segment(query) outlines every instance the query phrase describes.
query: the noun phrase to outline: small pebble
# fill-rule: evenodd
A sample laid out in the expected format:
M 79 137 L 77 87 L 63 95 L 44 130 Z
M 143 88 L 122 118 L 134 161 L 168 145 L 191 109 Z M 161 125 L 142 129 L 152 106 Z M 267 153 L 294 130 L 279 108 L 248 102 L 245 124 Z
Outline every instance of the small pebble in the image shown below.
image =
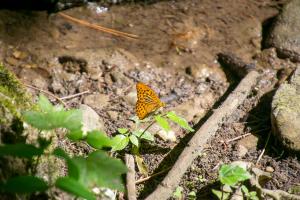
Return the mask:
M 15 51 L 14 51 L 12 55 L 14 56 L 14 58 L 22 60 L 28 57 L 28 54 L 27 53 L 22 51 L 17 50 Z
M 87 96 L 86 96 L 83 101 L 86 104 L 93 108 L 97 109 L 101 109 L 108 105 L 109 103 L 109 96 L 104 94 L 92 94 Z
M 266 169 L 266 171 L 271 173 L 274 172 L 274 168 L 270 166 L 267 166 Z
M 237 153 L 239 158 L 241 158 L 245 156 L 247 154 L 248 150 L 245 146 L 241 145 L 238 145 L 238 148 Z
M 37 68 L 37 64 L 31 63 L 32 64 L 27 63 L 26 64 L 22 64 L 21 67 L 30 69 L 31 68 Z
M 12 57 L 9 57 L 5 59 L 7 63 L 13 66 L 17 66 L 19 62 L 19 61 Z

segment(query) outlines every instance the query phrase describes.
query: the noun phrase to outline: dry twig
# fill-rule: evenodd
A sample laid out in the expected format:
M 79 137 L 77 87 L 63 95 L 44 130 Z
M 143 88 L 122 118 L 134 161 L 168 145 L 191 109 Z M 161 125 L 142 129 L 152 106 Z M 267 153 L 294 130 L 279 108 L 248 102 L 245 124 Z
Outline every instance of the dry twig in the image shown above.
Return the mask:
M 50 96 L 54 98 L 64 105 L 64 107 L 68 108 L 68 105 L 60 98 L 50 92 L 39 88 L 25 83 L 22 83 L 23 85 L 27 87 L 41 92 Z
M 251 135 L 253 133 L 246 133 L 248 134 L 244 134 L 228 140 L 227 139 L 226 143 L 229 143 L 243 138 Z
M 263 149 L 256 162 L 256 166 L 258 164 L 262 157 L 268 144 L 270 138 L 271 132 L 270 130 L 268 134 L 267 140 Z
M 90 28 L 107 33 L 117 36 L 127 38 L 134 39 L 138 39 L 138 36 L 136 35 L 123 32 L 108 28 L 103 27 L 95 24 L 90 23 L 86 21 L 75 18 L 61 12 L 60 11 L 59 15 L 69 20 L 77 23 Z
M 168 167 L 168 168 L 161 171 L 150 176 L 140 179 L 135 182 L 137 184 L 139 184 L 148 180 L 154 177 L 164 173 L 168 171 L 171 167 Z
M 73 98 L 86 94 L 91 92 L 88 90 L 75 94 L 66 96 L 64 97 L 59 98 L 62 100 L 64 100 Z
M 266 197 L 266 196 L 270 197 L 275 200 L 300 200 L 300 196 L 299 195 L 289 194 L 289 193 L 282 190 L 271 190 L 263 188 L 258 181 L 267 178 L 271 178 L 271 177 L 268 173 L 261 170 L 257 168 L 252 168 L 252 172 L 256 175 L 250 179 L 250 184 L 259 190 L 259 192 L 257 193 L 261 194 L 261 196 L 264 200 Z

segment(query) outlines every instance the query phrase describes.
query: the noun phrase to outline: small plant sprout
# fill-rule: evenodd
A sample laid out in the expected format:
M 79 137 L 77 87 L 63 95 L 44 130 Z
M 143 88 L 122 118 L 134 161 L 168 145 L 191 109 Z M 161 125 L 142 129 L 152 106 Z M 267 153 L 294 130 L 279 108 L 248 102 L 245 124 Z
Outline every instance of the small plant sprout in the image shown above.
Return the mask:
M 188 193 L 188 200 L 196 200 L 196 196 L 197 198 L 196 193 L 195 191 L 194 191 L 192 191 Z
M 182 191 L 183 193 L 183 188 L 180 186 L 178 186 L 173 194 L 173 197 L 177 200 L 183 200 L 183 196 Z
M 233 189 L 241 188 L 242 191 L 247 200 L 256 200 L 259 198 L 256 196 L 256 192 L 249 192 L 248 188 L 243 184 L 243 182 L 251 178 L 251 176 L 249 172 L 245 169 L 235 164 L 223 164 L 219 170 L 219 179 L 222 185 L 221 187 L 222 187 L 221 191 L 219 190 L 212 189 L 213 194 L 214 194 L 219 198 L 217 199 L 224 200 L 229 199 L 230 196 L 233 192 L 232 188 Z

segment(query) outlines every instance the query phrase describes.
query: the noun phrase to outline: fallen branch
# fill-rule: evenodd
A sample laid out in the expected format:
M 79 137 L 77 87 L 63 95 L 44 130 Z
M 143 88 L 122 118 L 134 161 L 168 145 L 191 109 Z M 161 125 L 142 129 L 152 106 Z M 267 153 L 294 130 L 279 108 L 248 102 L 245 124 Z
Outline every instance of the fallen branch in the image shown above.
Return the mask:
M 183 151 L 174 165 L 162 182 L 158 186 L 155 191 L 146 198 L 146 200 L 161 200 L 168 199 L 176 187 L 179 183 L 181 178 L 196 157 L 198 157 L 209 139 L 214 136 L 219 127 L 228 117 L 232 115 L 237 108 L 241 105 L 250 93 L 253 87 L 256 85 L 259 74 L 255 71 L 250 71 L 245 77 L 239 84 L 236 88 L 219 108 L 215 110 L 212 115 L 195 134 Z
M 125 154 L 125 158 L 126 166 L 128 167 L 128 171 L 126 175 L 126 181 L 127 195 L 127 199 L 130 200 L 136 200 L 136 194 L 135 177 L 135 167 L 134 158 L 133 156 L 129 154 Z
M 224 143 L 228 143 L 241 139 L 251 135 L 253 133 L 246 133 L 248 134 L 244 134 L 228 140 Z
M 123 32 L 101 26 L 87 22 L 86 21 L 75 18 L 61 12 L 60 11 L 59 15 L 69 20 L 87 27 L 100 31 L 111 34 L 117 36 L 127 38 L 134 39 L 138 39 L 138 36 L 136 35 Z
M 88 90 L 75 94 L 66 96 L 64 97 L 59 98 L 62 100 L 64 100 L 73 98 L 86 94 L 91 92 Z
M 270 197 L 275 200 L 300 200 L 300 196 L 298 195 L 291 194 L 282 190 L 272 190 L 266 189 L 262 187 L 261 186 L 259 182 L 261 180 L 263 180 L 267 178 L 271 178 L 271 175 L 268 173 L 261 170 L 257 168 L 252 168 L 252 172 L 256 175 L 250 179 L 250 183 L 253 187 L 257 188 L 258 192 L 264 200 L 266 197 L 266 196 Z

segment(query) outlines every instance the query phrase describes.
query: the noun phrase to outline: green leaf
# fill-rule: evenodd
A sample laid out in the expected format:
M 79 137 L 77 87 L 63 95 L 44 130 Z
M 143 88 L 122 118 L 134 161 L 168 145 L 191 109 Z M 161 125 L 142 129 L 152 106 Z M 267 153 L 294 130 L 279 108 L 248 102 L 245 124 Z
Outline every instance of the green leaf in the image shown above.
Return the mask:
M 81 110 L 75 109 L 70 110 L 66 111 L 60 106 L 54 107 L 48 100 L 45 96 L 41 95 L 39 99 L 38 104 L 40 111 L 27 111 L 23 113 L 24 120 L 29 124 L 36 128 L 40 130 L 49 130 L 57 128 L 65 128 L 72 132 L 73 133 L 71 137 L 71 138 L 75 138 L 82 137 L 82 133 L 80 137 L 79 131 L 81 131 L 82 123 L 82 114 Z
M 169 132 L 171 129 L 168 122 L 165 118 L 161 117 L 161 115 L 157 115 L 156 117 L 155 115 L 155 119 L 159 126 L 167 132 Z
M 150 132 L 146 131 L 142 136 L 141 138 L 149 141 L 154 141 L 154 137 Z
M 44 148 L 38 148 L 34 146 L 29 144 L 20 143 L 18 144 L 8 144 L 0 146 L 0 156 L 4 156 L 7 155 L 19 157 L 26 158 L 30 158 L 34 156 L 39 156 L 43 154 Z
M 88 144 L 94 148 L 99 149 L 103 148 L 104 147 L 111 147 L 112 142 L 111 140 L 105 133 L 100 131 L 94 130 L 95 131 L 88 132 L 86 140 Z
M 70 159 L 70 158 L 66 152 L 62 149 L 61 148 L 57 148 L 53 151 L 53 155 L 54 155 L 58 157 L 64 158 L 66 160 Z
M 249 192 L 248 188 L 244 185 L 243 186 L 242 184 L 241 189 L 243 192 L 246 198 L 247 196 L 247 199 L 254 200 L 259 200 L 259 197 L 258 199 L 256 191 Z
M 236 185 L 238 183 L 246 180 L 250 178 L 251 176 L 246 170 L 236 165 L 230 165 L 223 164 L 225 165 L 222 165 L 219 171 L 219 178 L 222 184 L 226 184 L 232 186 Z
M 54 111 L 54 107 L 47 98 L 46 96 L 45 98 L 45 96 L 41 94 L 39 97 L 38 104 L 38 105 L 41 110 L 41 111 L 46 112 L 52 112 Z
M 84 135 L 83 137 L 83 131 L 79 129 L 75 130 L 73 130 L 68 133 L 67 136 L 70 140 L 77 141 L 81 139 L 83 139 Z
M 212 193 L 216 195 L 218 198 L 218 199 L 222 200 L 226 200 L 229 199 L 230 194 L 228 193 L 213 189 L 212 188 Z
M 6 183 L 0 185 L 0 191 L 3 191 L 13 193 L 30 193 L 40 191 L 44 191 L 48 189 L 48 187 L 45 181 L 37 177 L 31 176 L 20 176 L 16 177 L 8 179 Z
M 138 138 L 134 135 L 130 135 L 130 137 L 129 138 L 132 144 L 138 147 L 139 146 L 139 142 Z
M 67 111 L 49 112 L 45 113 L 34 111 L 28 111 L 23 114 L 25 121 L 31 125 L 41 130 L 49 130 L 57 128 L 66 128 L 70 130 L 80 129 L 82 125 L 81 120 L 82 122 L 82 114 L 81 110 L 69 110 Z
M 112 138 L 111 147 L 112 145 L 112 151 L 116 151 L 123 150 L 127 146 L 129 142 L 129 138 L 123 135 L 119 134 Z
M 249 193 L 250 199 L 251 200 L 259 200 L 259 199 L 256 192 L 254 191 L 253 191 Z
M 76 180 L 72 178 L 68 177 L 61 177 L 57 179 L 55 184 L 56 186 L 57 187 L 63 190 L 76 196 L 82 197 L 88 200 L 96 200 L 96 199 L 93 193 L 90 192 L 88 188 L 84 187 L 86 186 L 82 184 Z
M 86 187 L 90 189 L 96 187 L 105 187 L 113 189 L 116 189 L 120 191 L 124 191 L 124 188 L 121 175 L 127 172 L 127 168 L 126 167 L 121 160 L 109 157 L 104 151 L 97 150 L 91 153 L 87 158 L 80 156 L 75 157 L 71 158 L 67 155 L 60 149 L 55 149 L 55 155 L 65 158 L 67 162 L 68 168 L 68 177 L 69 177 L 77 181 Z
M 151 133 L 147 131 L 143 134 L 143 130 L 137 130 L 139 131 L 134 131 L 133 134 L 134 135 L 141 138 L 142 139 L 150 141 L 154 141 L 154 137 Z
M 197 198 L 196 193 L 195 191 L 190 191 L 192 192 L 188 193 L 188 200 L 196 200 L 196 196 Z
M 244 185 L 243 186 L 242 184 L 241 189 L 246 196 L 250 195 L 249 194 L 249 191 L 247 187 Z
M 183 188 L 180 186 L 178 186 L 173 194 L 173 197 L 176 199 L 181 199 L 179 200 L 183 199 L 182 192 L 183 192 Z
M 126 167 L 121 160 L 109 157 L 104 151 L 99 150 L 90 154 L 86 160 L 77 160 L 77 162 L 81 162 L 81 167 L 80 169 L 82 173 L 80 175 L 80 181 L 84 184 L 86 184 L 93 188 L 96 185 L 100 187 L 107 187 L 112 189 L 116 189 L 120 191 L 124 191 L 124 187 L 122 181 L 121 175 L 127 172 L 127 168 Z
M 128 129 L 126 128 L 118 128 L 117 131 L 121 134 L 126 134 L 128 131 Z
M 176 123 L 183 128 L 190 131 L 194 131 L 194 129 L 192 129 L 189 125 L 186 120 L 176 115 L 177 114 L 173 111 L 167 113 L 167 117 L 172 121 Z

